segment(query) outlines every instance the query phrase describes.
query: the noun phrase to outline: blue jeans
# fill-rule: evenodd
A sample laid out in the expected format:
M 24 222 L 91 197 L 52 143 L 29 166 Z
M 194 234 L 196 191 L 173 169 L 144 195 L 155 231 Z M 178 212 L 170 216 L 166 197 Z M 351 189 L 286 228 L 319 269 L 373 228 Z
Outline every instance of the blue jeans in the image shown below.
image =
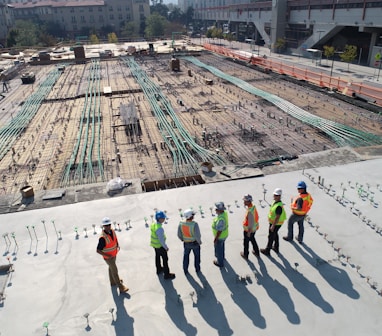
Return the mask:
M 302 242 L 303 241 L 304 229 L 304 223 L 305 215 L 299 215 L 293 214 L 289 217 L 288 224 L 288 233 L 287 237 L 291 240 L 293 240 L 293 226 L 296 221 L 298 224 L 299 231 L 298 236 L 298 241 Z
M 194 264 L 196 272 L 200 272 L 200 245 L 196 241 L 194 242 L 186 243 L 185 241 L 184 246 L 183 267 L 184 272 L 187 273 L 188 271 L 189 262 L 189 258 L 191 251 L 193 251 L 194 257 Z
M 215 248 L 215 256 L 217 259 L 217 263 L 222 267 L 224 266 L 225 252 L 225 239 L 218 239 L 214 246 Z

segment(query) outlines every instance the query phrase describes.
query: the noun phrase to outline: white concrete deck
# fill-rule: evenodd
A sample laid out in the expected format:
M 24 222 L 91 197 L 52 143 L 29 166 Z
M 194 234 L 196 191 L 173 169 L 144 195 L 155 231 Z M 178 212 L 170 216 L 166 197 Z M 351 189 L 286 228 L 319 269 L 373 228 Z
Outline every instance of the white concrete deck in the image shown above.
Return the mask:
M 382 252 L 382 224 L 380 220 L 382 201 L 382 158 L 340 166 L 326 167 L 234 181 L 208 184 L 151 193 L 131 195 L 52 208 L 0 215 L 0 236 L 1 265 L 14 264 L 5 285 L 5 297 L 0 306 L 0 335 L 12 335 L 168 335 L 380 335 L 382 324 L 381 316 L 382 308 L 382 271 L 380 260 Z M 281 255 L 256 259 L 252 254 L 248 263 L 238 255 L 242 249 L 242 221 L 244 214 L 242 195 L 252 193 L 260 215 L 260 228 L 256 235 L 260 247 L 265 247 L 268 233 L 267 215 L 274 188 L 279 187 L 284 191 L 283 200 L 287 205 L 296 193 L 296 182 L 304 179 L 314 199 L 309 221 L 305 225 L 305 244 L 280 242 Z M 202 233 L 202 276 L 196 276 L 191 255 L 189 279 L 182 272 L 182 244 L 175 235 L 180 218 L 179 210 L 191 207 L 199 211 L 199 205 L 205 214 L 195 216 Z M 128 294 L 119 295 L 118 290 L 109 287 L 106 263 L 95 253 L 101 221 L 105 215 L 116 221 L 121 248 L 117 262 L 121 277 L 130 289 Z M 167 211 L 169 219 L 165 227 L 169 247 L 170 269 L 177 275 L 174 281 L 163 280 L 155 274 L 154 251 L 149 245 L 149 229 L 145 224 L 145 217 L 149 224 L 155 208 Z M 215 201 L 221 200 L 229 206 L 230 234 L 226 244 L 226 269 L 220 270 L 213 265 L 213 241 L 210 226 L 213 218 L 210 209 Z M 287 227 L 286 222 L 280 232 L 280 236 L 286 235 Z M 324 187 L 315 182 L 324 179 Z M 6 275 L 0 273 L 0 279 L 6 279 Z

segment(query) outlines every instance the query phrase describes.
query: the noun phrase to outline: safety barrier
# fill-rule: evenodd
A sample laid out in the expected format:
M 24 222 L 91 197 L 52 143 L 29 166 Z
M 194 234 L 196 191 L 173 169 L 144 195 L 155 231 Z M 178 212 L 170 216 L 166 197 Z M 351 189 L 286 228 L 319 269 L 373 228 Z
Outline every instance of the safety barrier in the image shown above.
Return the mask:
M 248 52 L 234 50 L 227 48 L 206 43 L 203 47 L 208 50 L 222 55 L 250 63 L 253 65 L 258 66 L 264 69 L 265 72 L 270 71 L 295 78 L 299 80 L 306 81 L 322 88 L 326 88 L 340 92 L 345 95 L 357 98 L 377 105 L 382 106 L 382 89 L 360 82 L 349 81 L 349 78 L 342 78 L 338 76 L 331 76 L 325 73 L 316 71 L 291 64 L 286 63 L 281 61 L 263 57 L 255 56 Z

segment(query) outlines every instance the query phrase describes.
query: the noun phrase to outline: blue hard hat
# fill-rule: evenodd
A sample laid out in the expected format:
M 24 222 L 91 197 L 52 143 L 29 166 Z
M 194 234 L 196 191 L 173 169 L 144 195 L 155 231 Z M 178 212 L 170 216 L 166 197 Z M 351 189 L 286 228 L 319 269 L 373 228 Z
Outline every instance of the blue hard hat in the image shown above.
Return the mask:
M 158 220 L 164 218 L 165 220 L 166 216 L 165 213 L 162 211 L 157 211 L 155 215 L 155 218 L 158 222 Z
M 304 181 L 300 181 L 299 183 L 298 181 L 297 188 L 298 189 L 302 188 L 300 189 L 306 189 L 307 187 Z

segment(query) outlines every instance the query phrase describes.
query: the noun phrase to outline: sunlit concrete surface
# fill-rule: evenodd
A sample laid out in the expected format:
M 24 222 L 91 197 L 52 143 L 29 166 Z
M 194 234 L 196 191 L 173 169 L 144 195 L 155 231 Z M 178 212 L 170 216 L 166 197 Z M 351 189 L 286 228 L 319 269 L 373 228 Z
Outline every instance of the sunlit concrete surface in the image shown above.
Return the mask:
M 380 217 L 382 202 L 382 158 L 336 166 L 304 169 L 247 179 L 207 184 L 156 192 L 135 194 L 67 205 L 0 215 L 0 235 L 1 265 L 12 265 L 12 270 L 6 282 L 0 308 L 0 335 L 255 335 L 379 335 L 382 327 L 381 315 L 382 299 L 382 269 L 380 265 L 382 242 Z M 262 256 L 260 260 L 251 255 L 248 263 L 239 256 L 242 246 L 243 195 L 249 193 L 253 196 L 260 216 L 260 228 L 256 235 L 259 247 L 265 247 L 268 233 L 267 215 L 274 188 L 281 187 L 288 216 L 290 199 L 297 194 L 296 183 L 304 179 L 314 199 L 313 207 L 305 224 L 304 245 L 280 241 L 280 255 Z M 198 212 L 195 219 L 200 225 L 202 236 L 202 275 L 198 277 L 193 268 L 193 255 L 190 261 L 190 276 L 186 277 L 182 270 L 183 247 L 176 234 L 181 210 L 191 207 Z M 110 288 L 106 264 L 96 252 L 101 220 L 106 215 L 114 221 L 121 247 L 117 260 L 120 275 L 130 289 L 127 295 Z M 153 248 L 149 246 L 150 232 L 148 226 L 156 209 L 166 210 L 169 218 L 165 227 L 169 249 L 169 264 L 176 277 L 173 281 L 164 280 L 155 273 Z M 226 267 L 221 270 L 214 266 L 211 210 L 215 201 L 224 201 L 229 210 L 230 232 L 226 245 Z M 280 231 L 280 238 L 287 233 L 286 222 Z

